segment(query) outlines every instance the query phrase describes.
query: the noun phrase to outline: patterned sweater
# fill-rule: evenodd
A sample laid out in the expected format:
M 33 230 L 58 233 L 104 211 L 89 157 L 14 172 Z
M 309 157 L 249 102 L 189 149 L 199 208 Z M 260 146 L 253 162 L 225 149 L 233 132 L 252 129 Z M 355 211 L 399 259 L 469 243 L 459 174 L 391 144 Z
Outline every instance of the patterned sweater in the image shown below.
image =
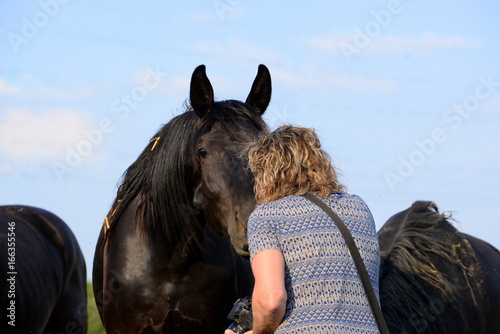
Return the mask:
M 259 252 L 266 249 L 277 249 L 283 253 L 285 261 L 285 283 L 288 297 L 284 321 L 274 333 L 378 333 L 378 329 L 350 252 L 335 224 L 327 214 L 308 200 L 300 196 L 289 196 L 275 201 L 258 205 L 249 218 L 248 227 L 249 246 L 252 259 Z M 369 209 L 362 199 L 357 196 L 344 193 L 334 193 L 324 200 L 342 219 L 352 234 L 366 267 L 375 292 L 378 297 L 379 260 L 380 261 L 378 240 L 373 218 Z

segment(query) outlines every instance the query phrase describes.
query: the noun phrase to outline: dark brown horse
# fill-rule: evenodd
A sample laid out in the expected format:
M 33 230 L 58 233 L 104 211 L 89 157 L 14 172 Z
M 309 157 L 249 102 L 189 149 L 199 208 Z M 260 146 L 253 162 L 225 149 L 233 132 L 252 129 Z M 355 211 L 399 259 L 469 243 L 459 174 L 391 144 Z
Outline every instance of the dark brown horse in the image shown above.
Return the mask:
M 417 201 L 410 208 L 395 215 L 389 219 L 379 232 L 381 255 L 380 299 L 384 316 L 392 333 L 500 333 L 500 252 L 488 243 L 466 234 L 461 233 L 448 222 L 449 218 L 439 212 L 435 204 L 431 202 Z
M 171 120 L 155 135 L 138 158 L 127 170 L 99 237 L 94 260 L 93 279 L 97 305 L 107 333 L 221 333 L 228 324 L 225 318 L 236 298 L 251 294 L 253 283 L 249 262 L 237 254 L 248 255 L 246 235 L 246 222 L 255 205 L 253 190 L 253 176 L 247 168 L 247 158 L 242 152 L 245 146 L 267 128 L 261 117 L 271 99 L 271 81 L 269 72 L 265 66 L 261 65 L 245 103 L 234 100 L 215 102 L 213 90 L 203 65 L 197 68 L 192 75 L 190 91 L 190 105 L 185 112 Z
M 86 269 L 83 255 L 75 237 L 67 225 L 55 215 L 42 209 L 25 206 L 17 205 L 13 206 L 0 206 L 0 271 L 1 307 L 0 314 L 1 320 L 0 333 L 87 333 Z

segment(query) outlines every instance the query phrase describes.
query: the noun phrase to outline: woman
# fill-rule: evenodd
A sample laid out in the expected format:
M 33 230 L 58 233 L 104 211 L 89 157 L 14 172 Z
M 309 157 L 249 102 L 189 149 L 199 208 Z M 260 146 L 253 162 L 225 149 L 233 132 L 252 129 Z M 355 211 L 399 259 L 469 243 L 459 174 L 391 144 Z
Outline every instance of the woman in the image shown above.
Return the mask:
M 324 211 L 300 195 L 311 193 L 323 199 L 342 219 L 352 234 L 366 267 L 375 292 L 378 298 L 379 248 L 374 221 L 368 207 L 358 196 L 345 193 L 343 185 L 339 183 L 335 169 L 331 164 L 329 156 L 322 150 L 316 134 L 311 129 L 289 126 L 282 126 L 273 132 L 263 136 L 249 148 L 249 165 L 255 176 L 255 192 L 258 205 L 250 217 L 248 224 L 249 245 L 255 282 L 252 298 L 253 320 L 253 330 L 247 333 L 378 333 L 377 326 L 349 250 L 335 224 Z

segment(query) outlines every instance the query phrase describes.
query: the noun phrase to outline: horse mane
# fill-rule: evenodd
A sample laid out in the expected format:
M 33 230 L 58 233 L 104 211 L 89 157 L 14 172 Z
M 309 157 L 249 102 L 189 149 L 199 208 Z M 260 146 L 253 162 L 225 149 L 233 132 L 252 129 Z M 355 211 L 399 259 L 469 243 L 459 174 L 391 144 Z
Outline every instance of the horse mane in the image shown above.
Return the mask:
M 234 99 L 214 103 L 211 111 L 200 120 L 189 104 L 185 106 L 186 111 L 175 117 L 165 125 L 154 136 L 135 162 L 124 173 L 116 198 L 104 222 L 104 242 L 109 236 L 111 231 L 132 201 L 137 198 L 139 202 L 134 215 L 135 225 L 144 235 L 148 235 L 153 242 L 174 245 L 180 244 L 187 245 L 191 241 L 198 242 L 193 237 L 202 230 L 202 213 L 193 206 L 194 189 L 199 179 L 199 166 L 195 146 L 201 136 L 211 130 L 216 124 L 220 124 L 224 132 L 230 134 L 232 140 L 238 140 L 242 130 L 249 128 L 255 129 L 259 132 L 267 130 L 267 126 L 259 113 L 250 106 Z
M 436 299 L 436 294 L 441 295 L 443 299 L 454 300 L 457 289 L 451 281 L 436 268 L 430 256 L 439 258 L 456 266 L 460 270 L 467 270 L 460 258 L 471 248 L 466 239 L 447 221 L 452 217 L 439 213 L 436 203 L 425 201 L 417 201 L 407 211 L 391 249 L 382 259 L 380 282 L 380 300 L 384 315 L 390 326 L 400 331 L 405 328 L 405 324 L 417 319 L 427 319 L 429 313 L 428 309 Z M 441 332 L 445 325 L 435 320 L 432 324 L 427 323 L 428 329 L 433 328 L 430 332 Z M 435 292 L 431 295 L 424 285 L 428 286 Z M 462 249 L 457 252 L 457 248 L 462 246 L 469 249 Z
M 114 202 L 105 220 L 105 241 L 109 236 L 111 231 L 134 199 L 138 199 L 138 204 L 134 214 L 135 226 L 145 235 L 151 236 L 150 240 L 158 242 L 159 240 L 172 245 L 189 240 L 197 230 L 198 224 L 198 213 L 192 204 L 193 190 L 195 184 L 192 157 L 192 142 L 198 126 L 199 119 L 193 111 L 189 110 L 175 117 L 160 129 L 153 137 L 134 163 L 125 171 Z

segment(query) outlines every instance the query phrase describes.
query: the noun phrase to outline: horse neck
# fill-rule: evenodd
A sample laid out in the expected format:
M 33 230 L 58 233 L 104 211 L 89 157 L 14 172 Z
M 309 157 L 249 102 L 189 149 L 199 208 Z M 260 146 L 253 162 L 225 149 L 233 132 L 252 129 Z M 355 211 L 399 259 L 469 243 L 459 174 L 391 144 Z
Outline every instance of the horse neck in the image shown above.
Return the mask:
M 166 220 L 149 225 L 142 224 L 138 224 L 138 215 L 141 211 L 141 203 L 142 199 L 136 198 L 130 202 L 112 231 L 112 236 L 110 242 L 111 247 L 122 245 L 125 249 L 128 256 L 136 257 L 138 261 L 150 262 L 150 264 L 156 268 L 165 268 L 171 270 L 176 270 L 193 262 L 193 257 L 199 257 L 201 252 L 204 236 L 203 226 L 204 222 L 196 217 L 196 222 L 194 222 L 192 216 L 191 223 L 199 223 L 199 228 L 192 228 L 192 234 L 180 237 L 171 234 L 176 232 L 171 229 L 171 225 L 181 223 L 170 220 Z

